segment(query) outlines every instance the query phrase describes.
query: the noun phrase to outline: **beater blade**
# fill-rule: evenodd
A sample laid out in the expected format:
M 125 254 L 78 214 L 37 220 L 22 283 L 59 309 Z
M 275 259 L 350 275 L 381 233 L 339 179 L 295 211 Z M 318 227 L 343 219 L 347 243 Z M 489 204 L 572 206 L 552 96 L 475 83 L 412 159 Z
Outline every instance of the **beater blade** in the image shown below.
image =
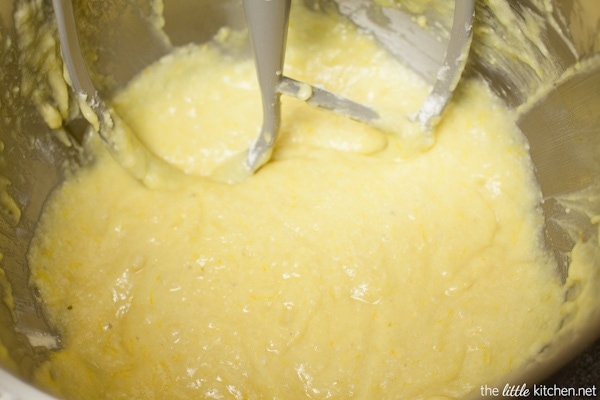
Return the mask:
M 447 43 L 441 42 L 433 34 L 412 21 L 411 16 L 394 8 L 377 6 L 372 0 L 332 0 L 338 7 L 338 11 L 358 26 L 373 34 L 378 41 L 392 53 L 398 55 L 406 64 L 432 83 L 432 90 L 417 113 L 409 118 L 418 123 L 421 130 L 428 134 L 433 130 L 450 100 L 464 69 L 471 43 L 474 14 L 474 0 L 455 1 L 452 29 Z M 287 31 L 291 0 L 244 0 L 244 9 L 255 60 L 263 107 L 263 123 L 260 135 L 250 148 L 246 161 L 246 167 L 253 172 L 269 160 L 281 123 L 281 113 L 280 94 L 294 96 L 311 104 L 379 128 L 381 124 L 380 115 L 372 108 L 319 88 L 284 76 L 283 71 Z

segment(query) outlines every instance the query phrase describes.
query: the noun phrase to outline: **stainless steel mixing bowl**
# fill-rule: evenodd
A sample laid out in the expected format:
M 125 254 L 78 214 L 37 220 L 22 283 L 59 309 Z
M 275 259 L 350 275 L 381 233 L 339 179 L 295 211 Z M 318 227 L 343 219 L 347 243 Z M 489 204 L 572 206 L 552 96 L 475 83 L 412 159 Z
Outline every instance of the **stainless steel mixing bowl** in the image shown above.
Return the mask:
M 563 75 L 575 64 L 600 53 L 600 3 L 595 0 L 565 0 L 557 1 L 479 0 L 476 9 L 475 37 L 465 74 L 486 80 L 495 92 L 511 107 L 517 109 L 545 88 L 550 89 L 538 105 L 528 109 L 518 122 L 529 140 L 538 179 L 545 197 L 543 207 L 546 219 L 546 242 L 556 255 L 563 277 L 567 277 L 571 250 L 575 240 L 598 241 L 598 227 L 591 222 L 588 213 L 600 215 L 600 195 L 598 191 L 600 176 L 600 71 L 597 67 L 568 79 Z M 53 91 L 48 85 L 48 68 L 27 55 L 23 46 L 39 46 L 51 58 L 59 59 L 58 41 L 49 41 L 38 35 L 27 37 L 18 25 L 54 27 L 50 2 L 41 0 L 0 0 L 0 295 L 0 338 L 13 362 L 0 371 L 0 398 L 4 390 L 31 399 L 33 390 L 12 376 L 28 381 L 36 365 L 46 359 L 48 352 L 60 347 L 60 341 L 43 319 L 42 300 L 28 282 L 27 250 L 45 201 L 53 188 L 63 180 L 66 172 L 65 161 L 80 158 L 77 147 L 86 126 L 81 118 L 70 114 L 65 124 L 50 129 L 40 113 L 43 104 L 55 102 Z M 103 95 L 109 96 L 144 67 L 168 51 L 170 46 L 147 46 L 149 35 L 163 35 L 142 22 L 154 14 L 149 0 L 86 0 L 77 12 L 83 42 L 93 50 L 86 54 Z M 164 4 L 165 32 L 173 46 L 209 40 L 222 26 L 244 29 L 240 0 L 180 0 Z M 527 379 L 540 380 L 600 335 L 600 310 L 594 310 L 584 329 L 553 348 L 549 357 L 529 371 Z M 438 6 L 425 10 L 441 32 L 447 26 Z M 538 40 L 529 40 L 522 30 L 532 23 L 539 33 Z M 310 6 L 330 7 L 327 0 L 304 0 Z M 20 10 L 24 4 L 32 8 L 25 21 Z M 586 192 L 585 196 L 569 197 L 575 193 Z

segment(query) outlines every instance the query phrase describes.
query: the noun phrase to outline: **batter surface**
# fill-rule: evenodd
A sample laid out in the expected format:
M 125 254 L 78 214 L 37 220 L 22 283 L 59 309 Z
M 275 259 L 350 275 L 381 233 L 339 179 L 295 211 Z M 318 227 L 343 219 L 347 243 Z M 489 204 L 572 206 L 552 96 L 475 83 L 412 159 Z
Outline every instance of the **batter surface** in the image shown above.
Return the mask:
M 30 253 L 34 281 L 44 299 L 49 318 L 61 333 L 63 348 L 38 370 L 38 382 L 66 398 L 157 399 L 304 399 L 422 399 L 459 398 L 521 366 L 542 349 L 559 328 L 563 290 L 550 261 L 540 245 L 542 218 L 526 145 L 514 123 L 514 116 L 478 81 L 463 82 L 430 144 L 416 145 L 420 138 L 393 136 L 284 98 L 283 128 L 272 161 L 247 180 L 230 185 L 206 179 L 223 163 L 246 149 L 260 128 L 260 101 L 251 60 L 240 61 L 211 44 L 181 49 L 147 70 L 114 100 L 116 109 L 152 151 L 186 173 L 200 176 L 187 186 L 173 190 L 152 190 L 139 183 L 113 160 L 94 136 L 88 144 L 96 160 L 62 185 L 47 206 Z M 399 125 L 419 107 L 428 90 L 418 77 L 393 61 L 383 50 L 342 20 L 293 7 L 286 74 L 397 113 Z

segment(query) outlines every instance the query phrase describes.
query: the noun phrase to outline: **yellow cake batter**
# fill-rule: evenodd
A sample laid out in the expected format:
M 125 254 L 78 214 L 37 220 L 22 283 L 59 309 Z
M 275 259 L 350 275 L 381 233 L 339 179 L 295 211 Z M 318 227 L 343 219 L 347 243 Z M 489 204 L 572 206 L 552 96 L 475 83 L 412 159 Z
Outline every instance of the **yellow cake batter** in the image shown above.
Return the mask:
M 523 365 L 545 346 L 560 326 L 563 291 L 553 263 L 541 246 L 540 194 L 534 182 L 526 145 L 511 115 L 480 81 L 464 81 L 438 128 L 433 146 L 411 146 L 411 138 L 391 135 L 285 98 L 282 131 L 272 160 L 252 177 L 233 185 L 206 179 L 222 164 L 247 148 L 260 129 L 260 101 L 251 60 L 240 61 L 211 44 L 182 48 L 145 71 L 114 102 L 116 109 L 147 147 L 185 173 L 198 177 L 187 186 L 172 190 L 151 190 L 134 179 L 110 157 L 95 136 L 87 144 L 96 162 L 76 173 L 54 194 L 45 211 L 30 252 L 33 280 L 46 304 L 49 319 L 61 334 L 63 348 L 37 371 L 38 383 L 68 399 L 302 399 L 436 399 L 461 397 Z M 397 113 L 399 124 L 420 106 L 428 87 L 347 22 L 293 6 L 285 74 Z

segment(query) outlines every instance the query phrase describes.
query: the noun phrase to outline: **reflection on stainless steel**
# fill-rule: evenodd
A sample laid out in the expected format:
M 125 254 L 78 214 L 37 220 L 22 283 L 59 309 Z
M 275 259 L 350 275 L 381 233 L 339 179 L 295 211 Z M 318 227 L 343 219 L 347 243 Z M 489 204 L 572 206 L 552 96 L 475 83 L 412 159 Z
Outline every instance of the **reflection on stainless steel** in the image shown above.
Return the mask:
M 17 48 L 18 41 L 12 17 L 13 2 L 0 1 L 0 86 L 3 90 L 0 99 L 0 178 L 2 184 L 0 188 L 0 224 L 0 267 L 3 272 L 0 276 L 0 288 L 2 302 L 0 306 L 0 326 L 15 326 L 15 331 L 0 329 L 0 339 L 7 347 L 11 356 L 17 361 L 20 371 L 27 376 L 35 365 L 45 358 L 48 348 L 56 347 L 58 342 L 41 315 L 40 303 L 28 283 L 27 249 L 46 198 L 50 192 L 61 180 L 61 166 L 67 158 L 74 158 L 75 154 L 48 133 L 48 128 L 41 119 L 32 101 L 22 95 L 21 80 L 22 69 Z M 18 214 L 5 211 L 12 205 L 17 206 Z M 14 311 L 6 307 L 12 297 L 14 301 Z
M 16 361 L 18 372 L 26 377 L 49 349 L 60 345 L 44 320 L 35 291 L 28 284 L 27 250 L 46 198 L 64 176 L 67 160 L 78 161 L 77 141 L 82 129 L 76 116 L 69 116 L 62 130 L 48 129 L 24 85 L 23 76 L 36 72 L 23 65 L 18 48 L 22 44 L 15 30 L 13 14 L 22 0 L 0 0 L 0 164 L 0 269 L 0 293 L 3 300 L 0 309 L 0 338 Z M 527 1 L 482 0 L 477 3 L 473 42 L 466 72 L 484 78 L 510 107 L 518 107 L 542 87 L 558 80 L 574 63 L 600 51 L 600 6 L 596 0 L 560 0 L 551 10 L 541 7 L 545 2 L 532 0 Z M 587 187 L 600 177 L 599 149 L 600 125 L 599 103 L 600 72 L 596 69 L 587 73 L 577 74 L 549 92 L 544 101 L 522 115 L 519 124 L 531 142 L 531 153 L 545 198 L 544 209 L 550 237 L 548 243 L 563 261 L 566 270 L 573 232 L 598 241 L 598 229 L 577 211 L 579 206 L 599 210 L 600 197 L 595 191 L 578 199 L 565 192 Z M 78 11 L 78 21 L 86 21 L 81 30 L 83 41 L 98 48 L 92 54 L 94 83 L 105 96 L 113 93 L 146 65 L 158 58 L 165 50 L 145 47 L 148 32 L 137 31 L 138 27 L 126 23 L 135 12 L 149 19 L 152 14 L 149 2 L 138 0 L 87 0 L 87 9 Z M 182 0 L 165 4 L 165 31 L 175 45 L 209 39 L 222 25 L 243 26 L 240 0 Z M 520 41 L 519 30 L 526 21 L 537 23 L 542 35 L 542 42 Z M 329 2 L 312 0 L 325 8 Z M 42 12 L 50 13 L 50 7 L 41 5 Z M 6 306 L 14 298 L 14 309 Z
M 537 168 L 537 176 L 545 196 L 551 196 L 583 189 L 590 186 L 598 175 L 600 163 L 598 156 L 600 148 L 600 139 L 598 121 L 600 121 L 600 67 L 594 66 L 593 68 L 574 73 L 554 88 L 540 101 L 523 113 L 518 122 L 521 129 L 527 133 L 531 146 L 531 155 Z M 555 132 L 557 135 L 549 135 L 548 132 Z
M 536 167 L 536 175 L 545 198 L 543 206 L 546 220 L 546 236 L 547 244 L 554 252 L 560 264 L 562 276 L 566 277 L 569 263 L 569 254 L 578 236 L 593 237 L 597 230 L 590 221 L 589 216 L 578 216 L 575 210 L 568 219 L 576 221 L 577 232 L 570 232 L 561 222 L 567 218 L 567 212 L 563 201 L 556 201 L 562 195 L 592 187 L 597 187 L 600 174 L 600 65 L 596 65 L 592 68 L 570 74 L 539 101 L 521 115 L 518 123 L 530 142 L 532 159 Z M 600 213 L 600 204 L 597 197 L 590 195 L 585 208 Z

